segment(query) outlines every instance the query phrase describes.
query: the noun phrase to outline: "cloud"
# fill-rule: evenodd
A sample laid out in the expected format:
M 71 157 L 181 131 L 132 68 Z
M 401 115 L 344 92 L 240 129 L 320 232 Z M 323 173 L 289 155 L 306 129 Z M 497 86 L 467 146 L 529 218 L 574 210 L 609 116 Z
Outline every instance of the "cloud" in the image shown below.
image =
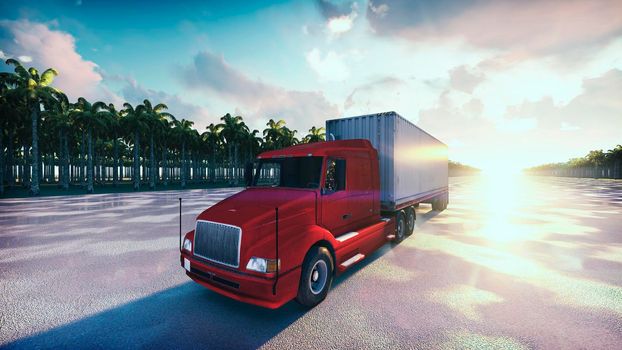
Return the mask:
M 480 73 L 474 72 L 464 65 L 452 69 L 449 73 L 450 75 L 450 84 L 452 88 L 471 94 L 477 85 L 484 81 L 484 76 Z
M 314 48 L 306 54 L 306 61 L 319 78 L 324 81 L 342 81 L 348 78 L 349 74 L 349 70 L 344 60 L 344 56 L 332 51 L 327 52 L 323 58 L 319 48 Z
M 336 3 L 332 1 L 328 0 L 317 0 L 316 4 L 319 9 L 321 14 L 327 19 L 344 16 L 347 15 L 351 12 L 352 6 L 356 3 L 352 2 L 344 2 Z
M 178 119 L 186 119 L 194 121 L 196 129 L 201 130 L 210 123 L 213 119 L 206 107 L 196 105 L 185 101 L 176 94 L 170 94 L 162 91 L 145 88 L 139 84 L 135 79 L 120 77 L 118 79 L 122 80 L 126 83 L 121 92 L 124 98 L 133 105 L 142 104 L 145 98 L 155 104 L 162 103 L 167 105 L 169 113 L 173 114 Z
M 389 10 L 389 6 L 386 4 L 380 4 L 376 6 L 375 7 L 373 1 L 369 0 L 369 9 L 373 14 L 379 18 L 384 18 Z
M 519 104 L 508 106 L 501 115 L 487 115 L 481 106 L 490 102 L 472 97 L 467 101 L 453 98 L 449 90 L 440 95 L 436 105 L 421 111 L 418 125 L 442 140 L 452 144 L 461 144 L 460 148 L 450 150 L 450 156 L 454 159 L 482 167 L 502 166 L 515 169 L 550 162 L 560 161 L 583 155 L 592 149 L 607 148 L 619 143 L 619 130 L 622 130 L 622 101 L 619 97 L 619 91 L 622 91 L 622 70 L 613 69 L 600 76 L 584 79 L 580 94 L 565 103 L 555 103 L 553 98 L 548 96 L 536 101 L 526 100 Z M 580 129 L 581 137 L 575 136 Z
M 391 104 L 396 103 L 391 99 L 387 99 L 377 96 L 377 94 L 390 91 L 391 94 L 398 95 L 400 94 L 400 88 L 404 90 L 406 86 L 405 81 L 391 76 L 387 76 L 357 87 L 349 94 L 344 103 L 344 110 L 350 110 L 358 106 L 358 113 L 364 113 L 369 112 L 372 105 L 376 108 L 381 108 L 377 111 L 384 110 L 379 101 L 384 100 Z M 362 107 L 368 109 L 366 112 L 361 110 Z M 387 110 L 395 110 L 396 106 L 392 108 L 388 108 Z
M 19 61 L 23 62 L 24 63 L 28 63 L 32 62 L 32 57 L 26 55 L 22 55 L 17 57 Z
M 562 122 L 561 125 L 560 130 L 563 131 L 575 131 L 580 130 L 580 128 L 576 126 L 570 124 L 566 122 Z
M 191 64 L 182 68 L 182 83 L 185 87 L 194 91 L 201 91 L 224 98 L 237 105 L 238 110 L 244 113 L 244 117 L 258 126 L 262 126 L 268 118 L 281 118 L 300 130 L 306 130 L 312 125 L 323 125 L 324 119 L 339 116 L 339 110 L 337 106 L 327 101 L 322 92 L 290 90 L 254 79 L 239 71 L 226 62 L 222 56 L 218 56 L 208 52 L 201 52 L 195 56 Z
M 353 27 L 355 19 L 358 17 L 358 3 L 354 2 L 346 2 L 336 3 L 326 0 L 318 0 L 316 3 L 321 13 L 326 20 L 326 29 L 330 38 L 335 38 L 346 32 L 350 31 Z
M 99 99 L 108 100 L 117 98 L 111 91 L 101 84 L 102 76 L 98 71 L 98 67 L 94 62 L 86 60 L 76 51 L 75 40 L 73 36 L 62 31 L 50 29 L 48 24 L 38 23 L 23 19 L 21 20 L 0 20 L 0 45 L 4 50 L 3 55 L 16 58 L 25 63 L 31 63 L 40 69 L 55 68 L 59 73 L 54 82 L 55 86 L 67 94 L 70 99 L 76 99 L 81 96 L 91 99 Z
M 372 10 L 367 11 L 367 17 L 372 27 L 380 35 L 396 35 L 415 41 L 419 40 L 445 38 L 461 38 L 476 46 L 506 50 L 529 55 L 547 55 L 584 49 L 597 45 L 602 46 L 622 33 L 622 2 L 615 0 L 604 0 L 600 1 L 580 0 L 563 1 L 551 0 L 535 1 L 493 0 L 477 1 L 390 1 L 385 1 L 392 10 L 381 15 Z
M 357 15 L 355 11 L 350 15 L 346 15 L 332 18 L 328 20 L 327 27 L 328 31 L 332 34 L 337 35 L 344 33 L 352 29 L 353 25 L 353 22 Z

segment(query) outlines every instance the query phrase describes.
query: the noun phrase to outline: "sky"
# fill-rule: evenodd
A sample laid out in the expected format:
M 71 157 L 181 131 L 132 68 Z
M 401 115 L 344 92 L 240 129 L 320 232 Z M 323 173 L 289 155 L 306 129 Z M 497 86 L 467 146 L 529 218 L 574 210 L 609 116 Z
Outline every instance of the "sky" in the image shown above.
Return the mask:
M 147 100 L 166 103 L 175 117 L 193 120 L 199 132 L 228 112 L 242 116 L 251 128 L 263 130 L 269 118 L 283 119 L 302 136 L 312 126 L 324 126 L 324 120 L 393 110 L 449 145 L 450 159 L 485 169 L 493 168 L 510 170 L 582 156 L 592 149 L 610 149 L 622 142 L 622 1 L 488 0 L 258 1 L 38 1 L 0 2 L 0 59 L 16 57 L 26 66 L 58 69 L 56 85 L 72 99 L 81 97 L 115 103 L 119 109 L 126 100 L 134 105 Z

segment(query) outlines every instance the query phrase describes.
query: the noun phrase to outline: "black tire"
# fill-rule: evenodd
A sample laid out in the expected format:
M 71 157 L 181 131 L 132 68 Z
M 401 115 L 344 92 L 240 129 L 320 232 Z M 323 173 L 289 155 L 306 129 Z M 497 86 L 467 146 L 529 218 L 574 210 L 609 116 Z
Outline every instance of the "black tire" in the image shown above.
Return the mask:
M 405 231 L 406 236 L 411 236 L 414 230 L 416 218 L 416 213 L 413 207 L 408 207 L 404 209 L 407 226 L 406 224 L 406 233 Z
M 440 211 L 442 211 L 446 209 L 448 204 L 448 194 L 444 194 L 438 197 L 437 198 L 438 204 L 437 204 L 439 212 Z
M 431 203 L 433 211 L 440 211 L 442 210 L 442 206 L 440 196 L 436 196 L 438 197 L 434 197 Z
M 332 256 L 326 247 L 313 247 L 307 254 L 303 263 L 302 271 L 296 301 L 303 306 L 310 308 L 314 307 L 325 299 L 330 289 L 332 283 L 334 267 Z
M 397 244 L 403 241 L 406 236 L 407 225 L 406 224 L 406 216 L 403 210 L 400 210 L 396 215 L 396 223 L 395 238 L 393 242 L 393 243 Z

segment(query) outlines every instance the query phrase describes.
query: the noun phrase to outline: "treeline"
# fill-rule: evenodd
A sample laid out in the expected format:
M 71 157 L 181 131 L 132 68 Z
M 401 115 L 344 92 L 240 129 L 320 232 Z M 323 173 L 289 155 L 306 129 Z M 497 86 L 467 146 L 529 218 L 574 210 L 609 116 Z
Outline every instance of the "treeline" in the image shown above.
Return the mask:
M 603 178 L 607 178 L 622 179 L 622 145 L 618 145 L 613 149 L 606 152 L 602 150 L 591 151 L 584 157 L 571 159 L 563 163 L 554 163 L 546 164 L 526 169 L 525 172 L 534 175 L 555 176 L 578 177 Z
M 449 171 L 449 176 L 462 176 L 475 175 L 480 173 L 481 171 L 480 169 L 457 162 L 456 162 L 449 160 L 449 165 L 448 163 Z
M 184 188 L 188 183 L 218 183 L 239 184 L 243 175 L 243 165 L 262 151 L 282 148 L 302 142 L 317 142 L 325 139 L 324 128 L 313 128 L 300 140 L 296 135 L 298 131 L 289 129 L 283 120 L 270 119 L 262 133 L 247 126 L 241 116 L 224 115 L 217 124 L 212 123 L 202 132 L 197 131 L 190 120 L 177 118 L 167 111 L 168 107 L 161 103 L 155 104 L 148 100 L 136 106 L 124 102 L 122 108 L 101 101 L 93 102 L 81 97 L 73 102 L 62 92 L 51 85 L 59 72 L 50 68 L 41 74 L 34 68 L 25 69 L 18 60 L 8 59 L 6 64 L 14 67 L 14 72 L 0 72 L 0 196 L 6 188 L 27 188 L 32 196 L 40 193 L 40 183 L 55 184 L 61 189 L 78 186 L 91 194 L 96 186 L 107 184 L 114 185 L 131 182 L 135 191 L 147 186 L 152 189 L 174 183 Z

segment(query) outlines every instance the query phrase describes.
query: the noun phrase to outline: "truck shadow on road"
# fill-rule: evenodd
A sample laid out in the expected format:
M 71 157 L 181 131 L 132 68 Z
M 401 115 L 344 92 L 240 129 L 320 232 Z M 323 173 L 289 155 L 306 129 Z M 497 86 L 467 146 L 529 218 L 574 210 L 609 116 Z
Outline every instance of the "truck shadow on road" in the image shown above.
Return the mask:
M 152 295 L 44 332 L 7 344 L 7 348 L 107 348 L 255 348 L 262 345 L 305 313 L 305 310 L 294 303 L 290 303 L 277 310 L 269 310 L 241 303 L 221 296 L 191 282 L 188 282 Z

